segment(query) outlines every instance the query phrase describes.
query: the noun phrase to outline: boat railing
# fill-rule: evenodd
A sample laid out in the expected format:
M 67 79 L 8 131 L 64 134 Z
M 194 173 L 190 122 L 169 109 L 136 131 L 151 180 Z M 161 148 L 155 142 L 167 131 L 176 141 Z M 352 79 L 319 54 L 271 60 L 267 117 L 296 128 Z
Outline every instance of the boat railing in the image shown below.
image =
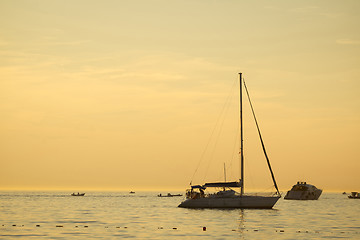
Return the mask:
M 278 196 L 280 195 L 276 192 L 259 192 L 255 193 L 247 193 L 242 195 L 245 196 L 267 196 L 265 197 L 274 196 Z

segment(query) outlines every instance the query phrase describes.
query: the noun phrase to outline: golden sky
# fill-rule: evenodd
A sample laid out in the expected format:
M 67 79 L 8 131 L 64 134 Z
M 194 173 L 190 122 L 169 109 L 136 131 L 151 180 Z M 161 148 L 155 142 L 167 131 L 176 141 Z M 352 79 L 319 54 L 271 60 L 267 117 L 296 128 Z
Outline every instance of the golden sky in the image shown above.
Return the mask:
M 58 189 L 89 190 L 186 189 L 202 157 L 212 161 L 210 168 L 205 164 L 208 182 L 222 177 L 224 161 L 228 168 L 228 180 L 236 180 L 238 171 L 237 159 L 232 157 L 236 128 L 223 134 L 225 140 L 216 151 L 206 147 L 221 111 L 239 72 L 243 72 L 249 88 L 267 149 L 280 188 L 285 191 L 301 179 L 327 191 L 360 191 L 360 152 L 359 148 L 360 122 L 360 30 L 360 1 L 236 1 L 185 1 L 145 0 L 111 1 L 79 0 L 75 1 L 19 0 L 2 0 L 0 7 L 0 189 Z M 271 189 L 270 175 L 265 171 L 266 161 L 254 150 L 261 147 L 250 129 L 245 131 L 246 185 L 247 189 Z M 236 108 L 232 104 L 229 109 L 235 112 L 227 118 L 236 120 Z

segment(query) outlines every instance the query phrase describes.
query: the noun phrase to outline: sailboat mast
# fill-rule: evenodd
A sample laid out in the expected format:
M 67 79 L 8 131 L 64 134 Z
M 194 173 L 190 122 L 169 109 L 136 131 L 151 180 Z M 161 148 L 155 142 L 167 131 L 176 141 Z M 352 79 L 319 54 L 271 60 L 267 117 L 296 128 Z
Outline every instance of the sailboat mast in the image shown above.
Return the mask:
M 239 83 L 240 91 L 240 113 L 240 178 L 240 191 L 241 189 L 240 195 L 242 196 L 244 192 L 244 165 L 243 146 L 243 125 L 242 106 L 242 73 L 239 73 L 239 79 L 240 85 Z

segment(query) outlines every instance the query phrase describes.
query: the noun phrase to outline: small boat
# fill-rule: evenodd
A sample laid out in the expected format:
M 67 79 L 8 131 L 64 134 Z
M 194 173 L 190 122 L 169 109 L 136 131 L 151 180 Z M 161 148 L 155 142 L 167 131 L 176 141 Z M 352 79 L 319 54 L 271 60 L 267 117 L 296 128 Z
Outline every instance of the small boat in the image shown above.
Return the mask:
M 85 194 L 86 193 L 81 193 L 77 192 L 79 193 L 72 193 L 71 196 L 84 196 Z
M 291 190 L 287 192 L 287 193 L 284 198 L 284 199 L 291 200 L 317 200 L 320 196 L 322 192 L 322 190 L 315 187 L 314 185 L 308 184 L 305 182 L 297 182 L 297 184 L 293 186 Z
M 271 209 L 281 197 L 275 178 L 274 174 L 271 167 L 260 132 L 259 126 L 255 116 L 254 110 L 253 110 L 248 91 L 241 73 L 239 73 L 239 91 L 240 95 L 239 108 L 240 117 L 239 126 L 240 131 L 239 136 L 240 173 L 240 177 L 239 181 L 226 181 L 226 173 L 224 182 L 212 182 L 201 185 L 191 185 L 191 189 L 186 190 L 186 200 L 181 203 L 178 207 L 189 208 L 248 208 L 267 209 Z M 255 121 L 261 144 L 273 182 L 276 192 L 270 195 L 252 195 L 244 193 L 244 170 L 243 123 L 243 116 L 242 112 L 243 86 L 246 91 L 251 108 L 254 120 Z M 218 190 L 214 193 L 209 193 L 204 191 L 209 188 Z M 233 188 L 239 189 L 238 193 Z
M 351 192 L 351 195 L 348 196 L 348 198 L 353 199 L 360 199 L 360 194 L 357 192 Z
M 160 197 L 178 197 L 183 195 L 181 194 L 172 194 L 168 193 L 167 195 L 162 195 L 161 193 L 157 196 Z
M 344 195 L 346 195 L 346 192 L 341 193 Z
M 133 191 L 128 192 L 131 194 L 135 194 L 135 192 Z

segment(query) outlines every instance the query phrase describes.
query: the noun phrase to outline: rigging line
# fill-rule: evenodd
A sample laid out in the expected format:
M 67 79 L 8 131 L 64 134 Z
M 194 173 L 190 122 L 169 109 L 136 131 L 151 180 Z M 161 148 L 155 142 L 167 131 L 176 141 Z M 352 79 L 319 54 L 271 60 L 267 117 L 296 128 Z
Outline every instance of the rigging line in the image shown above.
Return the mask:
M 246 91 L 247 95 L 250 105 L 252 112 L 256 125 L 260 139 L 263 151 L 266 158 L 267 162 L 272 178 L 273 182 L 278 194 L 280 195 L 280 192 L 277 185 L 274 174 L 271 167 L 269 159 L 267 155 L 265 147 L 261 134 L 260 130 L 255 114 L 250 98 L 249 93 L 247 87 L 245 83 L 245 80 L 243 79 L 244 86 Z
M 203 180 L 204 182 L 205 180 L 210 166 L 213 160 L 215 155 L 215 151 L 217 148 L 218 143 L 220 138 L 220 136 L 223 132 L 223 127 L 225 120 L 225 118 L 230 107 L 230 103 L 232 98 L 233 100 L 234 93 L 233 89 L 235 89 L 236 83 L 236 81 L 234 81 L 234 83 L 228 96 L 223 107 L 222 112 L 220 116 L 222 117 L 221 122 L 219 125 L 219 127 L 217 135 L 215 139 L 214 145 L 210 156 L 210 159 L 207 166 Z
M 234 170 L 233 165 L 235 157 L 239 158 L 238 141 L 239 140 L 238 136 L 240 135 L 239 132 L 239 126 L 240 125 L 236 124 L 237 130 L 236 128 L 236 132 L 239 134 L 235 134 L 235 140 L 233 141 L 234 143 L 232 152 L 232 156 L 230 160 L 230 166 L 227 167 L 231 170 Z M 230 171 L 231 175 L 231 177 L 233 177 L 237 175 L 235 174 L 234 173 Z M 238 158 L 237 160 L 239 160 Z
M 231 93 L 232 91 L 230 91 L 230 93 L 226 100 L 218 117 L 212 131 L 205 147 L 201 155 L 200 159 L 194 172 L 191 178 L 190 185 L 192 185 L 192 182 L 196 173 L 197 173 L 199 167 L 204 158 L 204 156 L 210 144 L 212 138 L 214 134 L 219 122 L 221 117 L 222 117 L 225 107 L 228 103 L 227 103 L 231 97 Z M 233 85 L 231 88 L 231 90 L 234 88 L 236 81 L 234 81 Z
M 237 157 L 237 161 L 239 164 L 239 169 L 240 167 L 240 163 L 241 159 L 240 153 L 240 141 L 239 137 L 241 133 L 240 132 L 240 126 L 239 124 L 240 120 L 240 116 L 237 111 L 236 113 L 236 117 L 238 118 L 236 125 L 236 131 L 235 129 L 236 134 L 234 136 L 235 138 L 233 147 L 232 156 L 230 162 L 230 170 L 231 168 L 234 172 L 235 168 L 232 168 L 235 157 Z M 237 174 L 233 174 L 235 173 L 231 172 L 232 175 L 230 176 L 240 178 L 240 172 Z M 239 110 L 239 105 L 237 107 Z M 240 104 L 239 101 L 238 104 Z M 237 145 L 238 143 L 239 145 Z

